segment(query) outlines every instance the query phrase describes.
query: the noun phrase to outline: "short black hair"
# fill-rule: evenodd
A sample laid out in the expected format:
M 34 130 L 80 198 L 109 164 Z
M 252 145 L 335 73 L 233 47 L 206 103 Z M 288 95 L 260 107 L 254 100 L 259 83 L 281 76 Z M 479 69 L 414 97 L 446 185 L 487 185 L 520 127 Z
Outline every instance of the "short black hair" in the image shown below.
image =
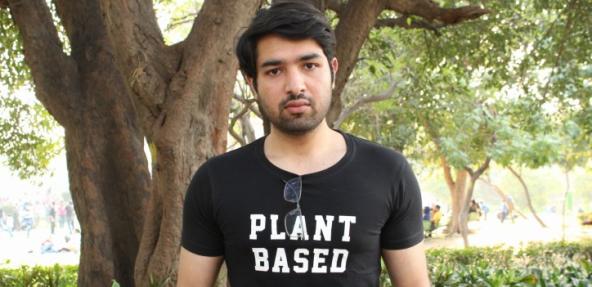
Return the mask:
M 269 8 L 260 9 L 249 26 L 239 38 L 236 48 L 236 54 L 238 58 L 240 68 L 244 75 L 253 79 L 256 88 L 257 60 L 257 43 L 262 37 L 273 34 L 290 39 L 298 40 L 309 39 L 313 39 L 322 49 L 329 63 L 334 56 L 336 43 L 335 35 L 324 14 L 309 3 L 301 2 L 279 1 Z M 331 71 L 331 77 L 333 78 L 332 66 L 328 65 Z

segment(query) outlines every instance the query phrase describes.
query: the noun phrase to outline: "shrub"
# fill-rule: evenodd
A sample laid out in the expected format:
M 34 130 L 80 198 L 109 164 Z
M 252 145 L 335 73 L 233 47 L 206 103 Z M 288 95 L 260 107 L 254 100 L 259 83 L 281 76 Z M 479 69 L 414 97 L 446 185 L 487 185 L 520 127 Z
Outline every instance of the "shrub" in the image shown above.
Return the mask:
M 509 247 L 474 247 L 463 249 L 450 249 L 442 248 L 427 250 L 427 257 L 430 276 L 433 286 L 517 286 L 550 287 L 554 286 L 579 287 L 592 286 L 592 240 L 577 242 L 532 243 L 521 249 L 516 249 Z M 46 267 L 37 266 L 33 267 L 23 266 L 19 268 L 5 269 L 0 268 L 0 286 L 13 287 L 11 286 L 27 287 L 31 286 L 56 287 L 76 286 L 77 276 L 77 266 L 63 266 L 55 265 Z M 384 265 L 383 264 L 380 287 L 388 287 L 392 286 Z
M 564 242 L 544 243 L 532 243 L 521 249 L 516 249 L 509 247 L 493 247 L 457 249 L 432 249 L 427 251 L 427 257 L 430 276 L 433 286 L 563 286 L 572 286 L 577 287 L 592 286 L 592 240 L 569 243 Z M 392 286 L 389 281 L 383 281 L 382 287 Z M 383 269 L 382 279 L 388 278 L 387 271 Z
M 77 286 L 77 276 L 78 266 L 61 266 L 56 264 L 52 266 L 36 266 L 32 267 L 28 266 L 21 266 L 20 268 L 0 269 L 0 286 L 7 287 L 42 287 L 66 287 Z

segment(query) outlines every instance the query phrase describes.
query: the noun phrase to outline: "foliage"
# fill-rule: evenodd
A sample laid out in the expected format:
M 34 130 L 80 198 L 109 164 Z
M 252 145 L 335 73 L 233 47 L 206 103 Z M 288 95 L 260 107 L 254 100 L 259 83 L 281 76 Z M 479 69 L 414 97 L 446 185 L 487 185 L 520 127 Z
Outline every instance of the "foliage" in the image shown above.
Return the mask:
M 60 140 L 56 138 L 55 133 L 58 125 L 40 103 L 31 104 L 18 97 L 25 90 L 33 90 L 30 86 L 30 71 L 25 64 L 21 39 L 7 9 L 0 9 L 0 31 L 2 35 L 0 39 L 0 61 L 1 65 L 0 70 L 0 153 L 3 157 L 6 164 L 22 178 L 29 178 L 47 173 L 49 163 L 61 150 L 63 145 Z
M 463 249 L 431 249 L 427 251 L 427 257 L 431 281 L 433 286 L 589 286 L 592 280 L 592 241 L 583 241 L 570 243 L 563 242 L 545 243 L 533 243 L 522 249 L 516 249 L 509 247 L 474 247 Z M 381 286 L 392 286 L 384 268 L 381 275 L 382 282 Z
M 78 266 L 61 266 L 56 264 L 52 266 L 36 266 L 32 267 L 28 266 L 21 266 L 20 268 L 6 269 L 0 268 L 0 286 L 11 287 L 32 287 L 36 286 L 51 287 L 72 287 L 77 286 L 77 278 Z
M 0 63 L 2 63 L 2 67 L 0 69 L 0 86 L 9 87 L 9 88 L 22 86 L 30 77 L 30 72 L 24 61 L 24 56 L 22 53 L 22 43 L 18 31 L 11 20 L 9 11 L 6 9 L 0 9 L 0 33 L 3 37 L 0 37 Z
M 50 161 L 63 149 L 63 145 L 62 141 L 55 132 L 58 127 L 58 125 L 47 112 L 43 106 L 38 103 L 34 104 L 28 104 L 14 97 L 2 97 L 0 94 L 0 106 L 4 108 L 0 113 L 0 152 L 6 160 L 6 164 L 16 171 L 20 178 L 29 178 L 47 173 Z
M 365 77 L 378 78 L 388 75 L 398 75 L 406 81 L 397 91 L 390 104 L 381 103 L 362 109 L 343 125 L 350 130 L 371 135 L 367 137 L 392 146 L 392 138 L 406 138 L 406 154 L 424 161 L 438 164 L 441 154 L 455 167 L 461 168 L 482 163 L 487 156 L 504 166 L 519 165 L 535 168 L 553 163 L 569 162 L 574 158 L 580 161 L 590 158 L 590 154 L 572 151 L 584 149 L 591 144 L 592 102 L 592 84 L 590 80 L 592 44 L 592 32 L 586 24 L 592 21 L 590 1 L 506 1 L 485 2 L 491 13 L 472 22 L 440 29 L 436 33 L 426 30 L 410 30 L 386 28 L 373 31 L 360 54 L 360 58 L 349 85 L 351 91 L 372 91 L 377 81 L 357 80 Z M 572 127 L 581 130 L 577 137 L 562 131 L 570 121 Z M 348 94 L 346 90 L 344 97 L 350 103 L 363 93 Z M 410 136 L 408 128 L 421 129 Z M 400 132 L 387 123 L 394 121 Z M 388 139 L 380 135 L 391 132 Z M 362 122 L 370 125 L 365 131 Z
M 431 281 L 434 286 L 588 286 L 592 281 L 592 240 L 577 242 L 532 243 L 519 250 L 509 247 L 474 247 L 463 249 L 449 249 L 445 248 L 431 249 L 427 251 L 427 257 Z M 76 286 L 77 274 L 77 266 L 63 266 L 55 265 L 50 267 L 33 267 L 23 266 L 19 268 L 7 269 L 0 269 L 0 286 Z M 381 276 L 381 287 L 392 286 L 386 268 L 383 262 Z M 151 286 L 165 286 L 170 277 L 163 282 L 157 283 L 153 281 Z M 118 282 L 114 281 L 112 286 L 119 286 Z

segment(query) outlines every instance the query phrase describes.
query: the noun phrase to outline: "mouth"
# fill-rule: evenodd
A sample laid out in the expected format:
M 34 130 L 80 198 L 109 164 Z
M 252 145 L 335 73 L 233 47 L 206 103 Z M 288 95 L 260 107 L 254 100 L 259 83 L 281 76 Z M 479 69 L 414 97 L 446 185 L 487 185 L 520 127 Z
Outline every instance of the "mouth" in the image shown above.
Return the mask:
M 293 100 L 289 101 L 284 105 L 284 109 L 285 109 L 290 113 L 296 114 L 305 112 L 310 106 L 310 102 L 308 100 L 304 99 L 296 99 L 298 100 Z

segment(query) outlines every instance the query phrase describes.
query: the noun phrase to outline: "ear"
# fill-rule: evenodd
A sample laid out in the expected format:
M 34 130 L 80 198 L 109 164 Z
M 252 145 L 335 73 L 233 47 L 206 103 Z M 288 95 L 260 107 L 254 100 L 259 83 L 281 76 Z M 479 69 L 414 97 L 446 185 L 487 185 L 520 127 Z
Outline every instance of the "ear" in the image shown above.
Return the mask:
M 335 89 L 336 76 L 338 69 L 338 61 L 336 57 L 333 57 L 330 62 L 330 63 L 332 70 L 333 73 L 332 78 L 331 88 L 332 90 Z
M 330 64 L 332 68 L 334 75 L 333 75 L 334 77 L 333 78 L 335 79 L 338 69 L 339 66 L 338 61 L 336 57 L 333 57 L 331 60 Z
M 244 77 L 248 85 L 253 93 L 257 96 L 258 96 L 257 90 L 254 84 L 254 79 L 243 74 Z

